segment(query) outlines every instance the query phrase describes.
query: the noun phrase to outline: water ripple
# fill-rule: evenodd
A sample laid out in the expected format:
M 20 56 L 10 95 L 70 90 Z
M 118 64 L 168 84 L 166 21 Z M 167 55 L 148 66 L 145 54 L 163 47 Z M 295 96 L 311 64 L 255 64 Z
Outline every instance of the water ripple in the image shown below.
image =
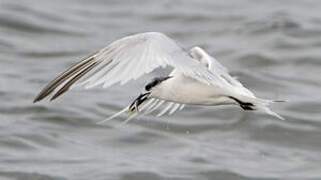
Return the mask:
M 320 178 L 321 127 L 320 70 L 321 61 L 320 18 L 320 1 L 262 1 L 258 3 L 251 0 L 211 1 L 147 1 L 61 0 L 52 1 L 48 0 L 1 0 L 0 6 L 0 118 L 2 123 L 0 127 L 0 179 L 120 179 L 124 180 L 131 179 L 147 180 L 158 179 L 233 179 L 238 180 L 271 179 Z M 158 73 L 152 74 L 138 82 L 132 82 L 125 86 L 116 86 L 107 89 L 73 90 L 54 102 L 45 101 L 38 104 L 31 103 L 34 97 L 46 83 L 62 71 L 90 52 L 94 52 L 113 40 L 129 34 L 145 31 L 159 31 L 167 33 L 187 48 L 197 45 L 204 47 L 229 69 L 232 75 L 237 77 L 243 84 L 262 98 L 288 100 L 286 103 L 274 103 L 272 109 L 286 118 L 285 122 L 260 112 L 245 112 L 240 108 L 232 106 L 207 107 L 197 106 L 188 106 L 173 116 L 166 116 L 159 118 L 152 116 L 140 116 L 124 126 L 120 126 L 126 115 L 102 125 L 95 124 L 131 102 L 140 92 L 140 87 Z

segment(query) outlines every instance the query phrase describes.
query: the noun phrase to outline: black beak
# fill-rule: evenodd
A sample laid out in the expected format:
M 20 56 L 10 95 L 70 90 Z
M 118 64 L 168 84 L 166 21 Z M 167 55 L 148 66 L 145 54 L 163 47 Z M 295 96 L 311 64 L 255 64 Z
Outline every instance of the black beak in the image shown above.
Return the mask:
M 148 93 L 141 94 L 137 97 L 129 107 L 128 110 L 128 114 L 130 114 L 134 112 L 136 110 L 138 112 L 139 112 L 139 108 L 138 110 L 139 105 L 143 103 L 146 99 L 147 100 L 150 94 L 150 92 L 146 92 Z

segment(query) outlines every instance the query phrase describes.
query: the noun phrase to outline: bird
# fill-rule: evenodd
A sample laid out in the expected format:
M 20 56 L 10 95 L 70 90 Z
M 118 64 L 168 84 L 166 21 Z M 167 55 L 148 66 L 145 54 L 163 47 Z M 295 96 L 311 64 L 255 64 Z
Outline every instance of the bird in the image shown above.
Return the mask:
M 68 69 L 46 85 L 36 97 L 33 102 L 35 103 L 42 100 L 51 94 L 53 94 L 50 101 L 54 100 L 66 92 L 74 87 L 83 87 L 87 89 L 98 86 L 103 86 L 103 88 L 107 88 L 115 84 L 123 85 L 128 82 L 133 81 L 159 68 L 163 69 L 170 66 L 173 70 L 168 75 L 155 77 L 146 83 L 141 92 L 135 100 L 123 109 L 101 122 L 113 119 L 123 113 L 127 112 L 128 116 L 125 122 L 127 122 L 138 115 L 144 115 L 159 111 L 157 116 L 161 116 L 167 113 L 170 115 L 179 110 L 183 109 L 185 105 L 200 105 L 207 106 L 230 105 L 237 105 L 245 111 L 262 111 L 279 119 L 284 120 L 284 118 L 271 110 L 268 106 L 273 103 L 282 101 L 263 99 L 257 97 L 236 78 L 230 75 L 228 70 L 213 57 L 202 48 L 198 46 L 193 47 L 189 50 L 185 49 L 174 40 L 163 33 L 159 32 L 145 32 L 127 36 L 112 42 L 102 49 L 87 57 Z

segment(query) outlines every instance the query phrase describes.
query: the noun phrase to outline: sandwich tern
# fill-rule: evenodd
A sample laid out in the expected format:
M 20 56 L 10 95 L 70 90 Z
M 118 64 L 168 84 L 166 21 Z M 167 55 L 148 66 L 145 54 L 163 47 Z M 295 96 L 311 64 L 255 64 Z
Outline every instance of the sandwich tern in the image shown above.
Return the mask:
M 43 99 L 50 94 L 54 94 L 50 100 L 54 100 L 71 88 L 78 86 L 89 88 L 101 85 L 105 88 L 117 83 L 123 84 L 136 79 L 158 68 L 169 66 L 174 70 L 166 76 L 160 77 L 155 77 L 152 81 L 148 82 L 139 96 L 130 104 L 119 112 L 105 120 L 110 120 L 127 111 L 129 115 L 125 122 L 140 114 L 148 114 L 158 110 L 157 117 L 166 114 L 172 115 L 175 111 L 183 109 L 185 104 L 192 105 L 204 105 L 208 106 L 225 105 L 239 105 L 243 110 L 250 111 L 259 110 L 283 120 L 281 116 L 270 110 L 268 106 L 272 103 L 280 101 L 267 100 L 255 97 L 253 93 L 242 85 L 238 80 L 230 75 L 227 69 L 200 47 L 194 47 L 187 51 L 178 45 L 174 40 L 162 33 L 156 32 L 147 32 L 133 35 L 122 38 L 111 43 L 109 45 L 81 61 L 65 71 L 47 85 L 34 100 L 34 103 Z

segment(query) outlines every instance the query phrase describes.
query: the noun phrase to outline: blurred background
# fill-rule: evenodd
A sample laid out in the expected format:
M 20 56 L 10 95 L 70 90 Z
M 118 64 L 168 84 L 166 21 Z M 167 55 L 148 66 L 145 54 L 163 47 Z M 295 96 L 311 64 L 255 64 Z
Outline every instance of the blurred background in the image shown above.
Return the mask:
M 0 179 L 37 180 L 93 179 L 138 180 L 214 180 L 321 179 L 321 101 L 320 94 L 321 76 L 321 1 L 311 0 L 203 0 L 165 0 L 161 1 L 139 0 L 14 0 L 0 0 Z M 117 127 L 125 117 L 119 118 L 103 126 L 96 123 L 127 105 L 138 93 L 137 84 L 133 83 L 123 87 L 117 86 L 107 89 L 77 90 L 68 92 L 56 101 L 33 104 L 33 99 L 45 84 L 67 68 L 89 54 L 103 47 L 112 41 L 127 35 L 148 31 L 157 31 L 165 33 L 179 42 L 186 48 L 198 45 L 204 48 L 237 76 L 242 83 L 262 98 L 287 100 L 287 103 L 277 104 L 271 108 L 287 119 L 283 121 L 261 113 L 243 112 L 240 108 L 227 106 L 214 107 L 189 106 L 172 116 L 158 118 L 151 116 L 139 117 L 123 127 Z

